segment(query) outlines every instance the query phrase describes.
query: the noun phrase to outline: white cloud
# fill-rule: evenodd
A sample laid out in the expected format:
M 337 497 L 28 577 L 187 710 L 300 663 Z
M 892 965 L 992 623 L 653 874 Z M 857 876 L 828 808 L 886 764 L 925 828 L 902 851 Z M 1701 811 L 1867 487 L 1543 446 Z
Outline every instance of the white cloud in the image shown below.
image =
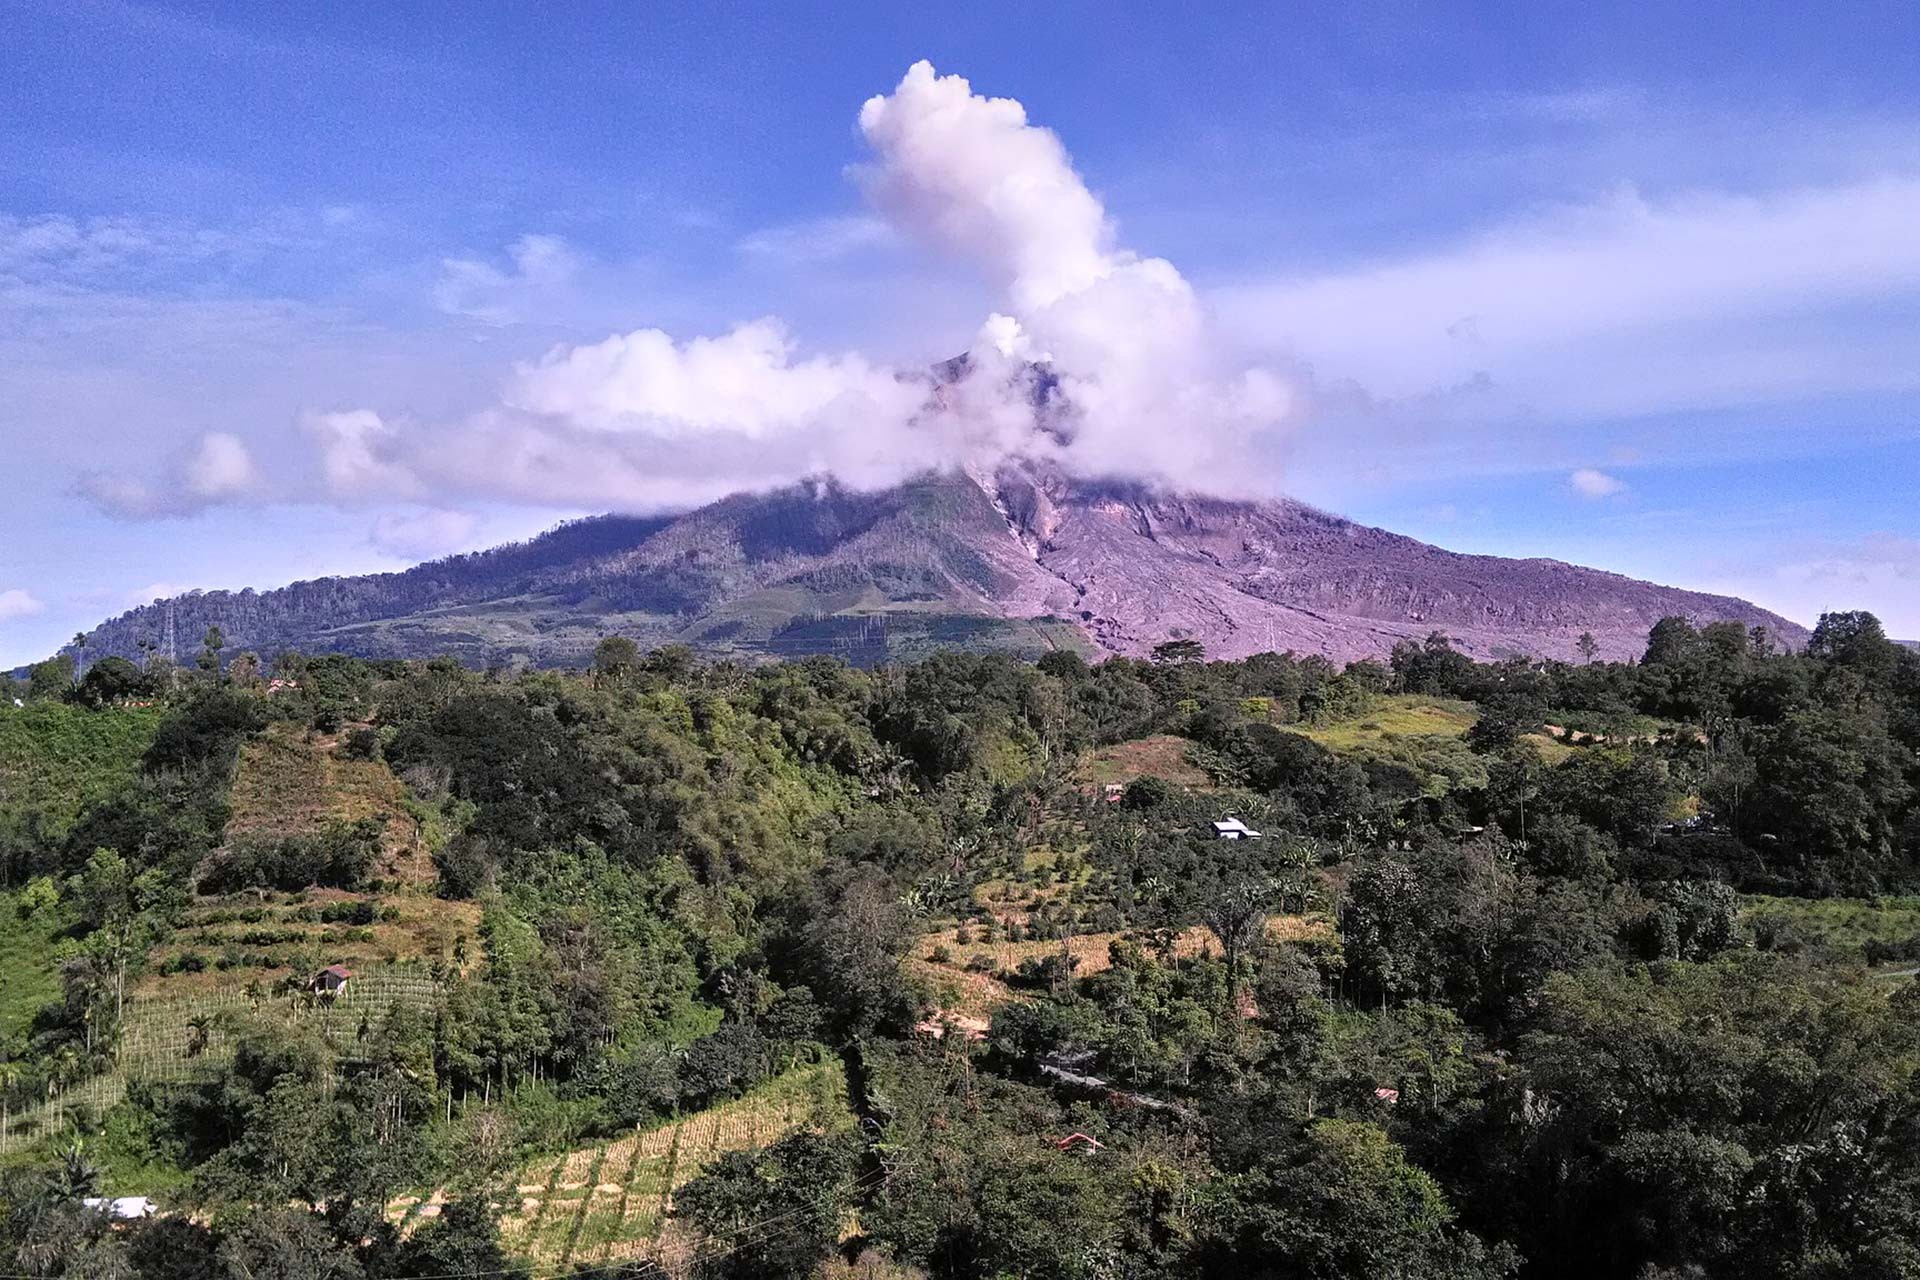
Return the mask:
M 207 502 L 226 500 L 247 496 L 259 488 L 260 478 L 245 444 L 239 437 L 229 433 L 211 432 L 204 436 L 197 451 L 187 460 L 182 475 L 185 489 L 196 500 Z
M 243 440 L 229 432 L 203 433 L 194 449 L 178 459 L 158 483 L 111 472 L 88 472 L 81 477 L 78 487 L 80 494 L 108 515 L 137 519 L 188 516 L 214 505 L 248 501 L 263 497 L 264 483 Z
M 1484 373 L 1508 400 L 1560 416 L 1621 414 L 1741 404 L 1799 394 L 1920 387 L 1920 366 L 1908 358 L 1916 335 L 1912 323 L 1892 316 L 1864 322 L 1860 314 L 1910 303 L 1920 290 L 1920 177 L 1891 175 L 1851 183 L 1746 196 L 1710 192 L 1655 203 L 1629 189 L 1601 204 L 1568 208 L 1501 227 L 1452 248 L 1332 274 L 1222 289 L 1213 299 L 1244 341 L 1286 347 L 1328 378 L 1355 378 L 1377 394 L 1394 398 L 1422 395 Z
M 44 611 L 45 605 L 25 589 L 8 589 L 0 592 L 0 624 L 40 614 Z
M 540 234 L 523 235 L 507 248 L 508 269 L 483 260 L 468 258 L 444 258 L 434 290 L 434 302 L 443 311 L 491 325 L 504 325 L 538 319 L 541 309 L 555 307 L 584 266 L 584 260 L 559 236 Z
M 429 509 L 413 513 L 385 512 L 377 517 L 369 533 L 369 542 L 381 553 L 410 562 L 429 560 L 471 548 L 479 523 L 476 517 L 467 512 L 443 509 Z
M 796 359 L 795 344 L 778 320 L 762 319 L 741 325 L 718 338 L 694 338 L 680 344 L 660 329 L 641 330 L 591 345 L 557 348 L 536 364 L 520 366 L 505 398 L 510 407 L 566 419 L 593 430 L 649 432 L 662 438 L 685 438 L 722 430 L 755 439 L 808 426 L 839 405 L 851 422 L 864 413 L 877 422 L 903 421 L 921 398 L 889 372 L 872 366 L 858 355 Z
M 1616 495 L 1625 490 L 1625 483 L 1605 472 L 1591 468 L 1581 468 L 1573 471 L 1569 477 L 1569 483 L 1574 492 L 1583 498 L 1596 500 Z
M 327 493 L 337 499 L 353 502 L 382 498 L 411 497 L 418 491 L 420 482 L 397 452 L 398 431 L 370 409 L 306 414 L 302 423 L 305 432 L 319 444 L 322 479 Z

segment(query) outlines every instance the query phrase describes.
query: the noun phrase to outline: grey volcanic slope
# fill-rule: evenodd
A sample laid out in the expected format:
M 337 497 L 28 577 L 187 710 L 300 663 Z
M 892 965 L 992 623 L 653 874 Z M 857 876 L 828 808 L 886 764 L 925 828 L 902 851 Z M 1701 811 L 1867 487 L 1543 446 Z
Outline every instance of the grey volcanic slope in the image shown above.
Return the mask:
M 1743 601 L 1653 585 L 1559 562 L 1459 555 L 1288 501 L 1236 502 L 1129 483 L 1075 481 L 1028 465 L 1009 465 L 994 475 L 932 474 L 878 493 L 854 493 L 828 481 L 733 497 L 675 518 L 602 517 L 568 524 L 530 541 L 390 574 L 322 579 L 264 592 L 199 592 L 134 610 L 95 628 L 87 654 L 137 655 L 141 639 L 162 640 L 170 612 L 183 661 L 211 624 L 225 632 L 229 650 L 341 652 L 373 657 L 415 657 L 450 652 L 469 662 L 579 663 L 607 633 L 746 656 L 832 652 L 863 663 L 911 655 L 942 645 L 1035 652 L 1057 646 L 1139 655 L 1168 637 L 1197 637 L 1215 657 L 1287 649 L 1345 660 L 1384 653 L 1398 640 L 1442 630 L 1473 655 L 1575 658 L 1578 636 L 1592 632 L 1606 657 L 1636 656 L 1652 623 L 1669 614 L 1765 627 L 1784 645 L 1804 644 L 1805 629 Z

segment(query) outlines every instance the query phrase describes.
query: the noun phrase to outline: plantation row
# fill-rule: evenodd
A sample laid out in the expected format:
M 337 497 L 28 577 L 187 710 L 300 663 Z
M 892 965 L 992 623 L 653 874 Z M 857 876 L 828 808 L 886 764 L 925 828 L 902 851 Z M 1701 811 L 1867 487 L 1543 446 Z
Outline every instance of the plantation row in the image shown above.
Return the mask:
M 433 979 L 423 972 L 397 968 L 359 973 L 340 996 L 328 1003 L 305 992 L 255 997 L 230 987 L 185 997 L 135 998 L 128 1006 L 112 1069 L 52 1089 L 43 1103 L 9 1117 L 0 1152 L 17 1149 L 61 1128 L 79 1107 L 97 1115 L 118 1103 L 132 1082 L 177 1083 L 215 1080 L 233 1053 L 229 1031 L 233 1018 L 260 1015 L 317 1024 L 337 1052 L 351 1060 L 363 1028 L 378 1025 L 395 1004 L 428 1012 L 433 1006 L 437 989 Z
M 833 1131 L 851 1125 L 844 1069 L 838 1058 L 796 1068 L 744 1097 L 608 1142 L 539 1160 L 522 1169 L 515 1180 L 520 1203 L 501 1220 L 502 1239 L 510 1250 L 541 1268 L 642 1258 L 653 1250 L 672 1211 L 673 1193 L 725 1153 L 759 1148 L 804 1125 Z M 405 1196 L 390 1207 L 390 1217 L 409 1224 L 438 1212 L 439 1194 L 428 1200 Z

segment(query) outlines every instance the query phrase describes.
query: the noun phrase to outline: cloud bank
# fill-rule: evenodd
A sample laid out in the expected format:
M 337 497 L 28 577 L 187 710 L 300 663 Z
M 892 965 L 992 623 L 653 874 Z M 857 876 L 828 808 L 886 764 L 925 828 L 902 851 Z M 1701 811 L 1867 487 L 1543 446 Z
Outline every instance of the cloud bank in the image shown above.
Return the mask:
M 888 93 L 866 101 L 857 119 L 870 156 L 853 174 L 877 216 L 824 222 L 809 231 L 743 241 L 745 254 L 830 257 L 855 246 L 905 241 L 960 258 L 992 285 L 1002 309 L 984 317 L 963 361 L 895 368 L 856 352 L 813 353 L 775 316 L 747 320 L 719 333 L 679 335 L 648 327 L 554 350 L 511 369 L 493 406 L 455 421 L 420 421 L 365 406 L 336 406 L 307 413 L 301 425 L 313 457 L 304 495 L 347 504 L 471 497 L 578 507 L 659 508 L 828 473 L 857 486 L 881 486 L 935 466 L 989 466 L 1011 455 L 1045 456 L 1072 470 L 1204 480 L 1215 490 L 1259 483 L 1242 464 L 1254 440 L 1283 428 L 1295 397 L 1277 373 L 1225 362 L 1194 289 L 1171 263 L 1128 250 L 1056 135 L 1030 122 L 1018 101 L 985 97 L 921 61 Z M 445 259 L 434 295 L 439 309 L 493 326 L 518 321 L 543 294 L 566 288 L 586 264 L 555 237 L 526 236 L 508 249 L 509 268 L 477 259 Z M 82 490 L 105 510 L 128 516 L 182 514 L 258 491 L 252 467 L 210 436 L 199 454 L 159 486 L 115 476 L 89 476 Z
M 1475 376 L 1486 377 L 1509 405 L 1520 402 L 1564 420 L 1743 404 L 1829 393 L 1920 387 L 1920 366 L 1902 356 L 1916 337 L 1910 314 L 1900 312 L 1920 288 L 1920 177 L 1890 174 L 1746 197 L 1710 192 L 1652 200 L 1628 186 L 1602 201 L 1541 211 L 1450 246 L 1330 273 L 1232 285 L 1214 298 L 1225 326 L 1248 344 L 1282 344 L 1329 379 L 1354 379 L 1385 399 L 1420 396 Z

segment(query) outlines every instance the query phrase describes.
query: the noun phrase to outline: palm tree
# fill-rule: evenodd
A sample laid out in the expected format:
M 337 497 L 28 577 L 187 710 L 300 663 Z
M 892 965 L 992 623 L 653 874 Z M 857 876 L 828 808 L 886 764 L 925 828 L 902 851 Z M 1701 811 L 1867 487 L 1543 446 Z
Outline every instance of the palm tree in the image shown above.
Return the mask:
M 84 673 L 84 652 L 88 645 L 90 637 L 84 632 L 77 632 L 74 637 L 72 643 L 76 653 L 74 679 L 76 686 Z
M 208 1047 L 211 1031 L 214 1025 L 214 1019 L 210 1014 L 194 1014 L 187 1022 L 188 1034 L 186 1045 L 186 1055 L 191 1058 L 201 1056 Z
M 54 1174 L 53 1189 L 60 1198 L 70 1200 L 81 1200 L 99 1196 L 102 1173 L 85 1156 L 82 1142 L 76 1138 L 70 1147 L 62 1153 L 61 1164 Z

